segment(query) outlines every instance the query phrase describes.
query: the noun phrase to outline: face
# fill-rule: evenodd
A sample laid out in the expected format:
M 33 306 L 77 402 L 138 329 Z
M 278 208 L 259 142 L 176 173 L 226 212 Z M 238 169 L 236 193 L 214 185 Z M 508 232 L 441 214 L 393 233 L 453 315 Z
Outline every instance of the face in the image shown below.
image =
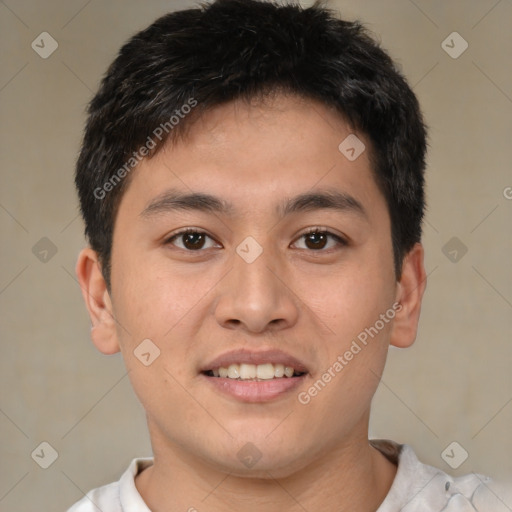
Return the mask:
M 281 96 L 264 105 L 250 106 L 240 101 L 215 108 L 193 126 L 187 139 L 162 150 L 155 158 L 143 161 L 134 171 L 118 210 L 113 237 L 111 308 L 117 323 L 111 342 L 122 351 L 134 389 L 146 410 L 155 456 L 171 451 L 235 474 L 257 474 L 272 470 L 273 476 L 284 476 L 324 457 L 342 450 L 355 439 L 367 438 L 369 407 L 383 369 L 396 318 L 400 287 L 394 274 L 390 224 L 386 203 L 371 174 L 368 139 L 357 133 L 366 148 L 354 161 L 337 147 L 353 132 L 338 114 L 313 101 Z M 281 376 L 289 366 L 296 376 Z M 231 377 L 246 376 L 242 381 L 223 376 L 227 371 Z

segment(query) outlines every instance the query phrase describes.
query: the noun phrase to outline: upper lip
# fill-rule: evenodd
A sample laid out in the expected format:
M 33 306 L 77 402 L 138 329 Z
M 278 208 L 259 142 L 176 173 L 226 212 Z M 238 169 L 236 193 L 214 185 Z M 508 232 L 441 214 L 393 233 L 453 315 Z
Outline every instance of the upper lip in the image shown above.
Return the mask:
M 204 372 L 223 367 L 227 368 L 232 364 L 241 363 L 258 365 L 267 363 L 280 364 L 291 367 L 298 372 L 305 373 L 309 373 L 306 365 L 299 359 L 279 349 L 272 349 L 255 351 L 244 349 L 230 351 L 222 354 L 201 367 L 200 372 Z

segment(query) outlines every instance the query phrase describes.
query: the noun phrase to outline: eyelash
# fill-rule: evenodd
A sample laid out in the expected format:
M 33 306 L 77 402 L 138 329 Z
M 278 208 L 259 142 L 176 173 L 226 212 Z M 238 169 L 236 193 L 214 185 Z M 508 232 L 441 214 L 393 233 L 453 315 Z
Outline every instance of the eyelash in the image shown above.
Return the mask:
M 322 249 L 317 250 L 309 249 L 310 252 L 331 252 L 331 250 L 347 246 L 348 244 L 347 240 L 339 235 L 333 233 L 322 227 L 314 227 L 309 229 L 300 235 L 297 239 L 298 240 L 310 234 L 323 234 L 334 239 L 338 243 L 338 248 L 331 248 L 326 250 Z M 172 244 L 174 240 L 184 235 L 192 234 L 205 235 L 212 240 L 215 240 L 205 232 L 191 228 L 186 228 L 174 234 L 165 240 L 164 245 Z M 178 247 L 176 248 L 180 250 L 191 253 L 198 252 L 196 253 L 204 252 L 206 249 L 191 250 Z M 303 250 L 309 250 L 307 249 L 300 249 Z

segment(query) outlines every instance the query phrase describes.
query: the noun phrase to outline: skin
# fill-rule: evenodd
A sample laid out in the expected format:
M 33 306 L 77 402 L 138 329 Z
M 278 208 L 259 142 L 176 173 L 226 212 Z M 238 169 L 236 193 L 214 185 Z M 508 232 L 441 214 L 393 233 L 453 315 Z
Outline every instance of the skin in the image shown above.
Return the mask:
M 359 134 L 367 149 L 354 161 L 349 161 L 337 147 L 353 131 L 337 113 L 314 101 L 279 95 L 262 103 L 232 102 L 210 111 L 194 124 L 187 138 L 144 161 L 134 170 L 116 216 L 113 241 L 111 294 L 107 290 L 96 253 L 88 247 L 81 252 L 76 269 L 93 326 L 92 339 L 97 348 L 106 355 L 121 351 L 133 386 L 146 411 L 155 463 L 136 477 L 136 487 L 152 511 L 212 510 L 281 511 L 375 511 L 388 493 L 397 468 L 367 442 L 370 405 L 385 364 L 388 346 L 409 347 L 415 340 L 425 280 L 422 245 L 417 243 L 405 258 L 400 279 L 394 275 L 390 220 L 385 200 L 376 185 L 370 169 L 368 139 Z M 234 348 L 280 348 L 304 361 L 310 371 L 300 388 L 267 403 L 244 403 L 220 394 L 199 375 L 200 366 Z M 169 211 L 147 216 L 141 214 L 151 201 L 170 188 L 211 194 L 234 204 L 233 216 L 194 211 Z M 278 217 L 274 206 L 291 196 L 327 188 L 349 194 L 364 206 L 366 217 L 351 211 L 319 209 Z M 346 351 L 358 334 L 375 323 L 396 301 L 403 305 L 399 312 L 306 406 L 298 402 L 297 394 L 307 389 Z M 183 237 L 166 243 L 170 236 L 187 226 L 208 233 L 201 252 L 189 250 Z M 327 237 L 326 246 L 308 244 L 303 232 L 315 226 L 347 238 L 347 246 Z M 160 348 L 160 356 L 146 368 L 132 353 L 148 337 Z M 263 253 L 250 265 L 235 252 L 238 245 L 250 235 L 262 246 Z M 250 441 L 261 453 L 261 459 L 251 468 L 244 467 L 236 453 Z

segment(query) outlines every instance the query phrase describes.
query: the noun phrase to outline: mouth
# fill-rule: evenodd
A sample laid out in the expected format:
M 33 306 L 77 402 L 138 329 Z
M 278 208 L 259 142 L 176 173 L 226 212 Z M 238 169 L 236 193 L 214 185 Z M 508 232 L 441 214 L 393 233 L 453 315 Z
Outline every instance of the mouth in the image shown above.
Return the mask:
M 264 402 L 273 400 L 286 394 L 304 382 L 309 372 L 305 365 L 299 360 L 279 350 L 271 350 L 256 352 L 244 350 L 230 352 L 217 358 L 201 369 L 200 374 L 219 391 L 226 395 L 239 401 L 248 402 Z

